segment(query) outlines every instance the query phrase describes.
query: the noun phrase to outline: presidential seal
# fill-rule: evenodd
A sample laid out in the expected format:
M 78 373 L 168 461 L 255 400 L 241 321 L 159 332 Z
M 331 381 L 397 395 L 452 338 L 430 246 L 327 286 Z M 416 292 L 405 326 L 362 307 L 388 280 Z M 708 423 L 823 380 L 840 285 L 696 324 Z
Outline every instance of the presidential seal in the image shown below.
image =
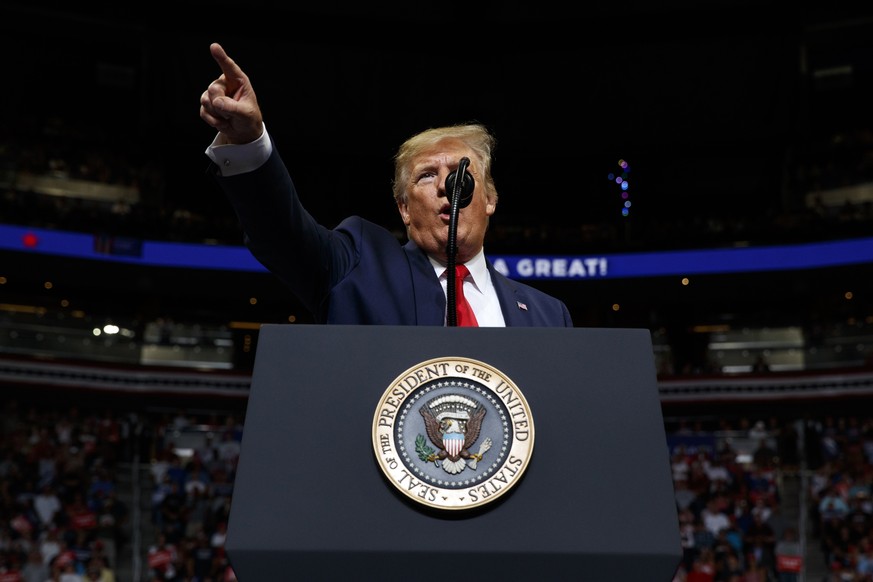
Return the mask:
M 373 447 L 378 462 L 390 483 L 411 500 L 429 507 L 448 510 L 461 510 L 483 506 L 505 495 L 520 479 L 530 461 L 534 440 L 534 423 L 528 404 L 518 387 L 500 371 L 480 361 L 457 357 L 448 357 L 426 361 L 403 372 L 387 387 L 378 404 L 373 421 Z

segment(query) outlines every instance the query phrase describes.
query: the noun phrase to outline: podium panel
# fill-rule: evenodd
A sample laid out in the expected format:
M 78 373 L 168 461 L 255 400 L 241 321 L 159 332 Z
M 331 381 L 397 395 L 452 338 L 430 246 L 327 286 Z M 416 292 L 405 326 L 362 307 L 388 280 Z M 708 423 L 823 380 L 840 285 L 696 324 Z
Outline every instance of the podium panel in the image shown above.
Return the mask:
M 549 580 L 671 580 L 681 558 L 678 522 L 649 330 L 640 329 L 572 328 L 463 328 L 380 326 L 268 325 L 261 327 L 225 546 L 240 582 L 293 579 L 310 580 L 370 579 L 389 580 L 443 580 L 448 576 L 510 580 L 544 577 Z M 374 453 L 372 439 L 374 415 L 384 391 L 405 370 L 432 359 L 458 357 L 482 361 L 510 378 L 527 399 L 537 438 L 525 474 L 499 501 L 475 510 L 446 512 L 417 505 L 399 493 L 383 472 Z

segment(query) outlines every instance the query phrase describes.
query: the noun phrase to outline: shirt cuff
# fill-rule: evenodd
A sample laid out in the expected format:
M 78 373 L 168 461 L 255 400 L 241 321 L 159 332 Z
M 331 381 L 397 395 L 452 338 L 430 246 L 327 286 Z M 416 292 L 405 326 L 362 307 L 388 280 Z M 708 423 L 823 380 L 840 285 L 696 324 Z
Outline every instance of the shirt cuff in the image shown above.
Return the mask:
M 217 144 L 218 135 L 204 153 L 218 166 L 220 175 L 224 177 L 228 177 L 248 172 L 255 170 L 265 163 L 272 153 L 272 144 L 264 124 L 264 130 L 261 136 L 249 144 Z

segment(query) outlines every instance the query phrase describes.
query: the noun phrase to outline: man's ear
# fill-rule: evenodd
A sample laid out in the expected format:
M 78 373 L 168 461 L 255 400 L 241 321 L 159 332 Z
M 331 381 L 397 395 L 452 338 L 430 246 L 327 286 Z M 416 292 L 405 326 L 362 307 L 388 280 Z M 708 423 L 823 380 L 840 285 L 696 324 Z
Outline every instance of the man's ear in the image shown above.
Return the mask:
M 486 215 L 490 217 L 496 210 L 497 202 L 497 198 L 493 197 L 491 200 L 486 202 Z
M 403 223 L 408 227 L 410 222 L 409 216 L 408 205 L 406 202 L 398 201 L 397 204 L 398 210 L 401 216 Z

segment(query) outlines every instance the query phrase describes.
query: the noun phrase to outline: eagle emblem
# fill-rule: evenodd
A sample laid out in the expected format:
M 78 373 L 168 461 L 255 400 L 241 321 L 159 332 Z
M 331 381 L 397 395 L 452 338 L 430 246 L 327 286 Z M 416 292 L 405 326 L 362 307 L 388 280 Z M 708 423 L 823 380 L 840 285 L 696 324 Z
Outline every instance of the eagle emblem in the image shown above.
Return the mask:
M 478 462 L 490 448 L 492 443 L 490 438 L 484 439 L 477 452 L 469 451 L 479 439 L 483 419 L 487 411 L 474 400 L 459 394 L 450 394 L 432 399 L 418 410 L 423 418 L 427 437 L 436 449 L 428 446 L 423 436 L 419 435 L 416 440 L 416 449 L 420 459 L 427 462 L 433 462 L 448 473 L 454 475 L 459 473 L 467 467 L 475 471 Z

